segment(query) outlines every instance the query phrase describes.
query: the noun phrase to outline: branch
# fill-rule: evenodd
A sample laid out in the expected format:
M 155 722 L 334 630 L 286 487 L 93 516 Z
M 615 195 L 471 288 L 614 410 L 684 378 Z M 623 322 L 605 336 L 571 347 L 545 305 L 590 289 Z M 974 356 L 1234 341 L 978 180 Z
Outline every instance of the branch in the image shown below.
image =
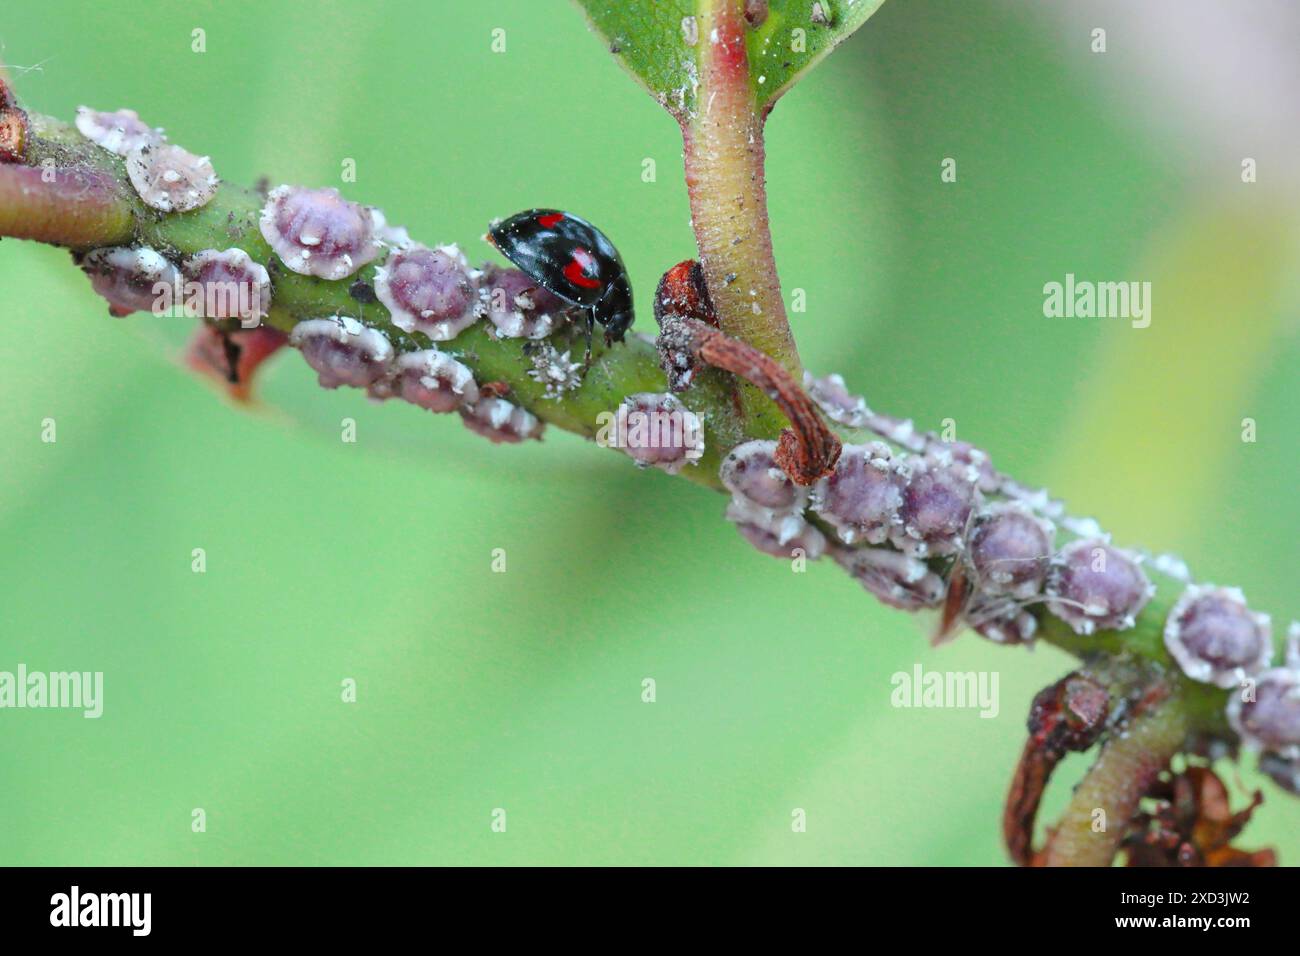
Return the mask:
M 701 363 L 731 373 L 746 382 L 776 403 L 791 424 L 782 433 L 772 460 L 797 486 L 809 486 L 831 473 L 841 453 L 842 443 L 824 422 L 815 403 L 773 358 L 753 346 L 727 335 L 701 318 L 671 314 L 659 315 L 660 327 L 659 350 L 673 391 L 683 390 L 694 378 L 695 365 Z M 659 302 L 664 301 L 662 282 Z
M 40 240 L 81 250 L 99 234 L 105 242 L 155 248 L 175 262 L 209 249 L 241 248 L 274 275 L 274 298 L 265 323 L 287 333 L 303 320 L 346 314 L 383 333 L 398 354 L 439 347 L 469 366 L 478 382 L 498 382 L 513 401 L 548 424 L 593 440 L 600 431 L 602 418 L 630 394 L 665 391 L 668 385 L 655 344 L 643 335 L 631 335 L 625 343 L 609 347 L 595 340 L 591 369 L 557 398 L 533 375 L 535 350 L 542 344 L 495 336 L 486 322 L 475 322 L 450 342 L 436 343 L 393 326 L 389 312 L 361 290 L 372 290 L 381 261 L 372 262 L 345 279 L 331 281 L 292 272 L 282 267 L 257 228 L 265 198 L 259 191 L 223 182 L 212 202 L 190 213 L 159 215 L 145 208 L 128 188 L 121 158 L 87 145 L 70 127 L 47 117 L 34 116 L 28 162 L 58 157 L 75 165 L 59 169 L 59 181 L 91 182 L 112 195 L 96 194 L 95 207 L 104 211 L 100 233 L 84 226 L 88 220 L 58 208 L 42 219 Z M 771 425 L 736 412 L 732 382 L 727 375 L 697 375 L 681 400 L 703 422 L 706 450 L 697 465 L 681 469 L 680 475 L 703 486 L 726 491 L 717 471 L 728 451 L 747 441 L 767 438 L 788 424 L 775 402 L 763 395 L 772 406 Z M 1161 638 L 1164 619 L 1183 581 L 1156 574 L 1165 583 L 1129 629 L 1100 629 L 1086 637 L 1032 602 L 1023 609 L 1034 617 L 1038 638 L 1077 656 L 1122 650 L 1167 666 L 1172 665 Z M 846 447 L 874 441 L 890 444 L 899 463 L 946 453 L 948 446 L 936 435 L 914 431 L 910 422 L 869 411 L 860 397 L 827 393 L 831 377 L 813 391 L 836 436 Z M 29 238 L 34 231 L 26 215 L 39 207 L 21 187 L 0 192 L 0 234 Z M 1188 692 L 1187 703 L 1203 726 L 1223 733 L 1225 691 L 1199 684 Z M 1060 503 L 990 470 L 997 482 L 991 496 L 1024 499 L 1060 519 Z M 0 165 L 0 181 L 24 185 L 42 171 L 28 166 Z M 544 341 L 560 351 L 581 345 L 577 326 L 565 326 Z M 858 539 L 853 550 L 895 553 L 890 543 Z M 946 577 L 952 560 L 939 557 L 929 563 L 932 571 Z M 57 191 L 41 193 L 40 204 L 59 196 L 79 205 L 80 201 Z M 829 530 L 817 515 L 809 516 L 816 526 Z
M 119 242 L 131 235 L 132 221 L 129 207 L 120 201 L 116 182 L 110 177 L 94 170 L 44 170 L 31 167 L 0 166 L 0 234 L 62 245 L 75 249 L 87 249 Z
M 1004 840 L 1012 860 L 1022 866 L 1033 865 L 1036 856 L 1033 846 L 1034 829 L 1040 802 L 1051 776 L 1057 765 L 1068 753 L 1088 750 L 1103 732 L 1110 710 L 1109 689 L 1094 676 L 1076 671 L 1040 692 L 1031 706 L 1029 721 L 1029 736 L 1016 769 L 1006 803 L 1003 820 Z
M 61 140 L 65 131 L 55 122 L 44 123 L 40 116 L 34 122 L 18 104 L 5 74 L 0 72 L 0 235 L 61 244 L 78 250 L 125 240 L 131 233 L 131 207 L 113 174 L 72 160 Z
M 1058 826 L 1044 850 L 1044 866 L 1110 866 L 1144 795 L 1148 793 L 1160 773 L 1183 747 L 1191 726 L 1187 713 L 1176 697 L 1171 697 L 1133 721 L 1126 731 L 1111 738 L 1074 793 Z M 1095 828 L 1097 810 L 1105 812 L 1105 829 Z
M 1237 726 L 1229 727 L 1224 704 L 1237 690 L 1232 682 L 1209 681 L 1169 654 L 1170 621 L 1180 616 L 1184 657 L 1194 643 L 1186 605 L 1191 577 L 1171 558 L 1148 559 L 1145 572 L 1131 553 L 1114 548 L 1092 520 L 1075 518 L 1045 493 L 994 470 L 984 452 L 913 429 L 911 422 L 872 411 L 836 377 L 801 380 L 776 282 L 761 185 L 760 118 L 732 80 L 744 52 L 719 42 L 705 81 L 713 82 L 739 128 L 704 109 L 687 132 L 707 286 L 695 298 L 711 300 L 721 330 L 675 315 L 688 352 L 713 369 L 674 383 L 668 395 L 660 345 L 672 351 L 672 321 L 658 344 L 642 333 L 613 346 L 595 341 L 590 366 L 571 363 L 565 356 L 584 346 L 580 323 L 559 320 L 536 340 L 511 337 L 483 317 L 484 298 L 449 336 L 400 324 L 376 291 L 397 255 L 416 248 L 377 213 L 329 194 L 324 215 L 384 224 L 384 239 L 327 279 L 292 268 L 262 235 L 263 216 L 273 207 L 264 191 L 221 182 L 207 201 L 190 211 L 159 211 L 143 202 L 121 156 L 89 143 L 75 129 L 43 116 L 22 114 L 16 162 L 0 163 L 0 233 L 91 252 L 79 260 L 91 274 L 104 265 L 103 245 L 160 271 L 190 269 L 201 253 L 240 251 L 245 263 L 262 271 L 271 299 L 264 322 L 285 334 L 315 366 L 346 342 L 366 375 L 321 383 L 366 386 L 379 399 L 397 397 L 402 359 L 451 360 L 475 388 L 460 410 L 475 431 L 498 432 L 497 412 L 533 414 L 539 420 L 590 439 L 602 440 L 603 419 L 628 405 L 657 409 L 703 425 L 702 448 L 696 443 L 677 458 L 607 441 L 640 464 L 658 464 L 705 487 L 731 493 L 728 518 L 765 553 L 802 560 L 828 554 L 870 593 L 896 608 L 945 609 L 949 630 L 965 625 L 1004 644 L 1041 640 L 1081 657 L 1130 657 L 1168 675 L 1174 693 L 1161 707 L 1109 741 L 1045 854 L 1061 864 L 1113 856 L 1114 845 L 1147 783 L 1194 732 L 1235 747 Z M 203 327 L 211 362 L 225 362 L 232 380 L 287 339 L 272 333 L 266 340 L 248 344 L 230 318 L 209 315 Z M 1209 620 L 1235 622 L 1232 637 L 1269 645 L 1257 617 L 1217 591 Z M 1271 759 L 1294 760 L 1286 729 L 1256 734 Z M 1106 806 L 1112 822 L 1112 835 L 1099 839 L 1079 829 L 1092 808 Z M 732 5 L 712 7 L 721 38 L 741 28 Z M 1259 646 L 1242 662 L 1257 674 L 1272 646 Z M 320 236 L 298 229 L 312 255 L 326 255 Z M 717 271 L 733 268 L 764 282 L 751 286 Z M 327 334 L 309 347 L 299 334 L 324 324 Z M 519 310 L 530 311 L 532 289 L 513 297 Z M 747 382 L 745 400 L 737 406 L 736 375 Z M 521 428 L 510 440 L 534 436 L 541 428 Z M 138 167 L 149 155 L 139 148 L 128 155 Z M 469 285 L 494 273 L 466 273 Z
M 766 200 L 764 132 L 765 111 L 760 113 L 752 87 L 745 38 L 744 0 L 702 0 L 698 20 L 699 82 L 695 110 L 680 116 L 684 142 L 686 178 L 696 239 L 708 289 L 724 332 L 769 354 L 797 380 L 803 372 L 787 318 L 772 248 Z M 772 424 L 771 404 L 753 388 L 744 389 L 746 411 Z

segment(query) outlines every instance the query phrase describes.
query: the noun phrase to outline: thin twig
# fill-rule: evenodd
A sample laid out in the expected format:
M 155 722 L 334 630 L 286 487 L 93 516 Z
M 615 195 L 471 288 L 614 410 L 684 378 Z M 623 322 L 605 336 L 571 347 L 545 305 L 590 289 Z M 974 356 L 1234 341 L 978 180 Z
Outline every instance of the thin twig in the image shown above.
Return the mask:
M 1136 718 L 1125 732 L 1113 736 L 1105 745 L 1097 760 L 1077 788 L 1042 854 L 1043 864 L 1049 866 L 1110 866 L 1143 797 L 1172 758 L 1184 745 L 1189 729 L 1189 717 L 1178 696 L 1170 696 Z
M 781 430 L 775 461 L 797 485 L 810 485 L 832 470 L 841 453 L 841 442 L 822 419 L 816 405 L 803 389 L 776 360 L 753 346 L 731 337 L 697 318 L 664 315 L 661 320 L 660 347 L 671 378 L 683 352 L 710 366 L 730 372 L 751 384 L 776 403 L 789 421 L 791 427 Z

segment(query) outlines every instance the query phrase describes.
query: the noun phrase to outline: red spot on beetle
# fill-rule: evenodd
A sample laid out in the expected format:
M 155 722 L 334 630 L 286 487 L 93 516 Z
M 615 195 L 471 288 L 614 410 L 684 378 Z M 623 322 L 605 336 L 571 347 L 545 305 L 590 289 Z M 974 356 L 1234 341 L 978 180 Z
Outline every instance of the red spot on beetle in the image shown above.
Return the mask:
M 589 273 L 595 271 L 595 262 L 590 252 L 584 248 L 580 247 L 573 250 L 571 261 L 563 268 L 563 274 L 568 281 L 577 286 L 590 289 L 599 288 L 602 284 L 599 280 L 590 278 Z
M 552 228 L 565 217 L 563 213 L 551 213 L 542 215 L 538 217 L 538 223 L 545 228 Z

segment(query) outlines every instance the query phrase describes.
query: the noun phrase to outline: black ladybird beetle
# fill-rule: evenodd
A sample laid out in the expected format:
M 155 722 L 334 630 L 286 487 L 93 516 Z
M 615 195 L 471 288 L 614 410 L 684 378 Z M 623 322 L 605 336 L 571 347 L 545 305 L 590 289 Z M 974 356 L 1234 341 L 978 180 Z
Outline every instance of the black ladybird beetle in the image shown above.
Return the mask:
M 621 257 L 612 242 L 596 227 L 572 213 L 548 209 L 530 209 L 490 225 L 490 241 L 510 261 L 549 292 L 585 310 L 587 317 L 586 333 L 589 346 L 594 321 L 604 326 L 606 344 L 623 339 L 634 318 L 631 288 Z

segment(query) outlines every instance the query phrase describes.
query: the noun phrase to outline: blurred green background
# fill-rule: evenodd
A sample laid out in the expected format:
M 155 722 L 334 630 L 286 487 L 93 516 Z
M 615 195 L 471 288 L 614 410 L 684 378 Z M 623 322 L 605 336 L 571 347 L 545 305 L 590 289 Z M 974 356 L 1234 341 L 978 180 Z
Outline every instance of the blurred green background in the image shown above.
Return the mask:
M 802 575 L 749 549 L 721 518 L 722 499 L 552 431 L 542 446 L 494 448 L 445 417 L 320 389 L 292 353 L 268 373 L 261 413 L 239 413 L 178 366 L 179 322 L 138 316 L 114 322 L 62 251 L 7 240 L 0 244 L 0 669 L 103 670 L 106 713 L 96 722 L 69 711 L 0 711 L 0 862 L 7 864 L 511 864 L 1000 863 L 999 814 L 1032 693 L 1070 667 L 1059 651 L 1003 649 L 969 636 L 933 652 L 914 618 L 883 608 L 829 564 Z M 1052 5 L 893 1 L 778 106 L 769 125 L 769 186 L 776 250 L 787 294 L 806 289 L 808 312 L 792 316 L 808 368 L 840 372 L 876 406 L 936 428 L 946 417 L 1005 468 L 1099 516 L 1120 542 L 1180 552 L 1202 579 L 1239 586 L 1280 624 L 1297 615 L 1295 545 L 1299 532 L 1295 154 L 1274 138 L 1225 143 L 1212 114 L 1131 77 L 1159 68 L 1136 25 L 1111 17 L 1109 53 L 1091 54 L 1087 29 Z M 478 257 L 487 220 L 535 204 L 570 208 L 601 224 L 619 243 L 643 305 L 663 268 L 693 253 L 676 125 L 618 69 L 567 2 L 200 2 L 124 5 L 50 0 L 5 8 L 0 39 L 27 106 L 70 119 L 76 106 L 132 107 L 231 179 L 340 185 L 428 242 L 459 241 Z M 1069 272 L 1088 279 L 1153 281 L 1154 323 L 1043 318 L 1042 285 Z M 1000 715 L 892 709 L 890 675 L 923 667 L 999 672 Z M 1300 862 L 1300 803 L 1264 781 L 1268 799 L 1242 843 L 1278 846 L 1284 864 Z M 1062 806 L 1078 762 L 1051 789 L 1048 813 Z M 1242 184 L 1238 156 L 1258 158 L 1260 182 Z M 338 440 L 342 417 L 358 419 L 357 444 Z M 958 182 L 940 183 L 942 158 L 958 160 Z M 1241 443 L 1242 418 L 1257 420 L 1258 442 Z M 207 573 L 191 573 L 191 549 L 206 549 Z M 358 182 L 339 183 L 343 159 L 356 160 Z M 42 419 L 56 419 L 58 442 L 40 442 Z M 207 833 L 191 833 L 192 809 L 207 811 Z M 345 678 L 358 681 L 356 704 L 339 700 Z M 490 572 L 494 548 L 506 549 L 507 573 Z M 657 703 L 641 702 L 642 679 L 657 681 Z M 807 811 L 807 833 L 791 832 L 792 809 Z M 492 29 L 506 30 L 506 53 L 490 52 Z M 207 53 L 191 52 L 193 29 L 206 30 Z M 506 833 L 489 828 L 496 807 L 508 812 Z M 642 182 L 643 159 L 656 160 L 657 182 Z

